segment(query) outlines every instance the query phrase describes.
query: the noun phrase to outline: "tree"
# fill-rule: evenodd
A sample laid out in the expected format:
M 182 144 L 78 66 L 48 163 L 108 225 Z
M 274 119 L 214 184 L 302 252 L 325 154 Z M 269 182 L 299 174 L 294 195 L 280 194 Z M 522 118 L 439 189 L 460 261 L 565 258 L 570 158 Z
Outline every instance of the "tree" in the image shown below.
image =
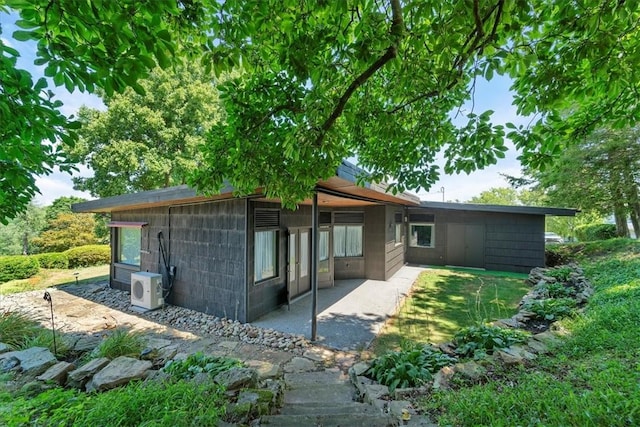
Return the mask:
M 103 97 L 108 110 L 101 111 L 84 108 L 80 110 L 80 120 L 83 124 L 78 142 L 70 151 L 93 170 L 94 176 L 73 178 L 76 189 L 90 192 L 93 196 L 104 197 L 183 184 L 188 174 L 194 170 L 200 158 L 199 147 L 204 144 L 204 135 L 220 118 L 218 95 L 212 80 L 204 73 L 202 68 L 192 64 L 179 67 L 176 71 L 154 69 L 149 77 L 138 81 L 145 93 L 140 94 L 129 88 L 122 93 Z
M 517 190 L 510 187 L 497 187 L 484 191 L 479 195 L 471 198 L 467 203 L 478 204 L 503 205 L 518 205 L 522 204 Z
M 38 237 L 32 239 L 32 243 L 38 248 L 39 252 L 61 252 L 76 246 L 90 245 L 99 243 L 94 233 L 95 225 L 95 220 L 93 214 L 83 214 L 61 213 L 52 221 L 49 224 L 46 231 L 42 232 Z
M 104 2 L 101 9 L 86 1 L 4 0 L 21 13 L 26 29 L 17 36 L 40 41 L 39 59 L 59 85 L 113 88 L 129 85 L 139 89 L 138 78 L 158 63 L 162 66 L 177 53 L 176 42 L 203 47 L 203 62 L 217 73 L 236 67 L 240 74 L 222 85 L 226 121 L 214 127 L 207 140 L 202 161 L 190 182 L 204 193 L 216 192 L 226 178 L 243 194 L 259 188 L 290 206 L 310 195 L 318 179 L 330 177 L 343 157 L 356 156 L 375 182 L 395 178 L 392 190 L 427 188 L 438 178 L 437 153 L 443 153 L 445 173 L 466 172 L 492 164 L 505 155 L 505 128 L 491 124 L 491 112 L 460 111 L 462 106 L 473 98 L 475 80 L 505 73 L 511 77 L 519 114 L 531 116 L 531 126 L 510 126 L 508 135 L 522 153 L 522 161 L 537 169 L 562 152 L 564 140 L 576 141 L 613 117 L 618 128 L 635 124 L 640 114 L 640 61 L 639 10 L 636 2 L 601 0 L 562 2 L 547 0 L 483 1 L 383 0 L 315 1 L 281 0 Z M 456 114 L 466 120 L 460 125 L 452 119 Z M 573 114 L 562 117 L 569 107 Z
M 85 202 L 87 200 L 81 197 L 71 196 L 63 196 L 54 200 L 51 205 L 47 206 L 45 209 L 45 219 L 49 224 L 58 217 L 58 215 L 65 213 L 72 213 L 71 205 L 77 203 Z
M 57 86 L 64 86 L 72 93 L 75 89 L 93 91 L 100 87 L 110 94 L 130 86 L 141 91 L 136 81 L 158 65 L 165 67 L 181 59 L 177 51 L 179 34 L 188 33 L 191 37 L 180 40 L 181 52 L 189 50 L 189 42 L 198 43 L 198 29 L 207 30 L 200 20 L 204 14 L 202 3 L 189 0 L 125 1 L 88 2 L 79 0 L 0 0 L 0 15 L 17 10 L 21 18 L 15 24 L 22 29 L 13 32 L 13 39 L 20 41 L 32 40 L 38 42 L 35 65 L 44 67 L 44 74 Z M 61 102 L 53 100 L 53 93 L 47 89 L 49 82 L 43 77 L 35 82 L 30 73 L 17 67 L 16 62 L 19 52 L 0 40 L 0 171 L 0 223 L 5 224 L 25 209 L 37 190 L 34 177 L 51 173 L 55 165 L 64 171 L 70 171 L 74 166 L 60 149 L 60 141 L 71 146 L 76 138 L 74 131 L 79 124 L 60 113 Z
M 16 255 L 21 254 L 26 255 L 34 252 L 35 248 L 32 241 L 44 228 L 46 224 L 45 217 L 45 209 L 32 203 L 28 203 L 27 208 L 6 224 L 0 224 L 0 255 Z

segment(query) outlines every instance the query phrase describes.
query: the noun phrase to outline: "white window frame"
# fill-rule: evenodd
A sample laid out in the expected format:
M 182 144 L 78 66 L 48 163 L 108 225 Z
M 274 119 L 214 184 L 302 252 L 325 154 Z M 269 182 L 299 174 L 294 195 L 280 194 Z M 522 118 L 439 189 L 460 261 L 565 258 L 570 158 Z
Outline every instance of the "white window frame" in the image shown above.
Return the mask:
M 423 248 L 435 248 L 435 223 L 417 222 L 413 222 L 409 224 L 409 243 L 410 247 Z M 414 227 L 431 227 L 431 240 L 429 246 L 418 244 L 417 235 L 414 241 Z
M 395 240 L 396 246 L 399 245 L 403 244 L 403 232 L 402 234 L 403 229 L 403 225 L 400 221 L 400 223 L 395 223 Z
M 279 256 L 279 229 L 273 228 L 268 228 L 264 229 L 256 229 L 254 233 L 254 283 L 258 283 L 275 278 L 279 277 L 279 264 L 278 260 Z M 262 273 L 267 270 L 262 269 L 261 274 L 258 274 L 258 268 L 260 263 L 258 261 L 259 257 L 258 250 L 260 249 L 257 243 L 259 233 L 273 233 L 273 242 L 270 248 L 274 251 L 272 255 L 272 274 L 268 276 L 262 276 Z
M 334 254 L 334 258 L 358 258 L 364 256 L 364 224 L 334 224 L 333 229 L 334 234 L 333 236 Z M 348 235 L 347 230 L 350 228 L 356 228 L 356 227 L 360 229 L 360 253 L 356 255 L 347 255 L 347 237 Z M 336 230 L 339 228 L 345 228 L 344 251 L 338 251 L 336 245 L 340 243 L 336 236 Z M 340 254 L 344 253 L 344 255 Z
M 118 243 L 116 257 L 116 263 L 140 267 L 141 263 L 141 241 L 142 235 L 140 227 L 119 227 L 117 230 L 117 241 Z M 133 247 L 124 247 L 128 242 Z M 125 253 L 129 254 L 126 258 L 122 256 Z M 132 235 L 131 237 L 123 235 L 126 233 Z M 135 237 L 136 232 L 137 234 L 137 244 Z M 129 255 L 133 258 L 131 260 Z

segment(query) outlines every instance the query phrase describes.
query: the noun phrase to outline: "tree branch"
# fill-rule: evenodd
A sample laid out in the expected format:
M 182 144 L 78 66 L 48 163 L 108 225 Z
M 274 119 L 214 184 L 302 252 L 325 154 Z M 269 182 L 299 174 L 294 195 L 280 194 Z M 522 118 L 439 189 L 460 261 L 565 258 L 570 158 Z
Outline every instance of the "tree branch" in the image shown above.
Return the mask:
M 384 54 L 362 73 L 352 82 L 338 101 L 330 115 L 321 126 L 319 130 L 319 134 L 315 141 L 315 146 L 319 147 L 322 143 L 327 132 L 335 123 L 337 119 L 341 116 L 348 101 L 358 88 L 361 86 L 389 61 L 396 57 L 397 53 L 397 44 L 404 32 L 404 25 L 400 0 L 391 0 L 392 16 L 392 20 L 390 32 L 393 37 L 393 44 L 387 48 Z

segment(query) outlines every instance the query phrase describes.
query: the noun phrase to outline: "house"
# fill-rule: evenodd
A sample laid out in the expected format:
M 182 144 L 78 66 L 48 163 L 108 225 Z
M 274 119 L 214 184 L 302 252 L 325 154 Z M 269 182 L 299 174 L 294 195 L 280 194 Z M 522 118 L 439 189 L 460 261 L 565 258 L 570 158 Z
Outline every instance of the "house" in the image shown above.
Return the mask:
M 447 203 L 422 202 L 414 195 L 385 193 L 386 185 L 367 183 L 363 186 L 356 185 L 356 177 L 363 171 L 344 161 L 335 176 L 317 183 L 315 197 L 300 204 L 297 210 L 283 209 L 277 200 L 269 200 L 259 193 L 244 197 L 233 197 L 233 188 L 226 186 L 218 196 L 203 197 L 187 186 L 182 186 L 105 198 L 72 205 L 74 212 L 111 212 L 111 236 L 112 256 L 110 283 L 113 288 L 131 290 L 131 274 L 140 271 L 164 274 L 166 287 L 171 288 L 167 301 L 172 304 L 219 316 L 250 322 L 282 305 L 308 293 L 312 285 L 312 269 L 317 268 L 317 287 L 332 287 L 335 280 L 355 278 L 387 280 L 406 263 L 465 266 L 498 270 L 529 272 L 531 268 L 544 265 L 544 231 L 545 215 L 576 215 L 573 209 L 470 205 Z M 317 213 L 318 247 L 317 265 L 312 262 L 313 212 Z

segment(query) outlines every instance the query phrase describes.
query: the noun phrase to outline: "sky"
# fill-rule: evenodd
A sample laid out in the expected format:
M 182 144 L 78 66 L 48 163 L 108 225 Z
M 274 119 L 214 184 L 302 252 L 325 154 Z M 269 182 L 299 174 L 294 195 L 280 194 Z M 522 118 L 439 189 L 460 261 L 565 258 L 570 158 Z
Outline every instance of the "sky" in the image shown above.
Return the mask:
M 416 193 L 422 200 L 464 202 L 486 190 L 496 187 L 504 187 L 508 185 L 502 174 L 519 175 L 521 169 L 516 150 L 509 144 L 510 148 L 504 159 L 499 159 L 498 164 L 470 174 L 445 175 L 442 169 L 445 162 L 440 157 L 439 164 L 441 171 L 440 180 L 428 191 L 422 190 Z M 520 124 L 523 119 L 516 114 L 516 109 L 512 104 L 512 96 L 509 90 L 510 82 L 508 78 L 497 76 L 490 82 L 477 80 L 474 103 L 474 112 L 482 112 L 488 109 L 495 111 L 492 117 L 493 124 L 503 124 L 509 122 Z M 41 206 L 49 205 L 55 199 L 64 196 L 75 196 L 92 199 L 90 194 L 73 190 L 72 175 L 58 171 L 49 175 L 38 177 L 36 182 L 41 194 L 36 196 L 35 203 Z M 13 39 L 10 35 L 18 28 L 14 25 L 15 15 L 0 13 L 0 24 L 2 41 L 18 50 L 22 54 L 17 66 L 30 72 L 36 81 L 43 73 L 43 67 L 33 65 L 35 54 L 35 42 L 20 42 Z M 55 94 L 57 99 L 63 102 L 62 112 L 68 116 L 74 115 L 83 104 L 92 108 L 105 109 L 104 104 L 97 96 L 76 91 L 70 94 L 64 87 L 55 87 L 51 82 L 49 87 Z M 78 165 L 78 170 L 73 176 L 90 176 L 91 171 L 83 165 Z M 467 104 L 466 109 L 470 110 L 471 106 Z

